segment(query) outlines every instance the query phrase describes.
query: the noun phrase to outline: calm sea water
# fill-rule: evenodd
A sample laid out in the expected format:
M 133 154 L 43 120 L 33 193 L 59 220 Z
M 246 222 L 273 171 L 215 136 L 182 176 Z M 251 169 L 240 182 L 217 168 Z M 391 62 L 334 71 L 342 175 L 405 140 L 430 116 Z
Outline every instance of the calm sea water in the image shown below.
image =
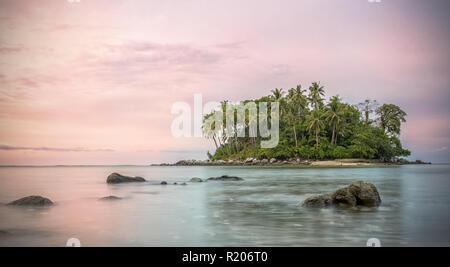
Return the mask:
M 79 238 L 83 246 L 365 246 L 368 238 L 378 238 L 384 246 L 450 246 L 450 165 L 411 165 L 390 167 L 313 168 L 273 167 L 137 167 L 119 166 L 95 167 L 0 167 L 0 246 L 65 246 L 67 240 L 72 237 Z M 379 190 L 383 202 L 379 208 L 357 210 L 309 209 L 298 206 L 299 202 L 311 195 L 329 192 L 358 180 L 374 183 Z M 43 195 L 57 203 L 48 208 L 34 208 L 12 207 L 3 204 L 28 195 Z M 113 185 L 106 185 L 106 178 L 111 172 L 144 177 L 150 182 Z M 193 177 L 206 178 L 226 174 L 246 178 L 241 182 L 223 182 L 189 183 L 185 186 L 170 183 L 187 181 Z M 98 201 L 98 197 L 114 195 L 124 198 L 118 201 Z M 164 180 L 170 184 L 165 186 L 158 184 Z

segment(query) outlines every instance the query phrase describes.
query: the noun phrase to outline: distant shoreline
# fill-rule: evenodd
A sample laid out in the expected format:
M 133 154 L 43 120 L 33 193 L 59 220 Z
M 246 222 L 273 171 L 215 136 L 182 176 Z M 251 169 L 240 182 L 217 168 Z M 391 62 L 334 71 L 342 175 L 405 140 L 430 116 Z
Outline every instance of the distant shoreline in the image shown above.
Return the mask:
M 322 166 L 326 167 L 365 166 L 386 166 L 409 165 L 417 164 L 418 165 L 427 165 L 431 164 L 436 165 L 449 165 L 450 163 L 438 163 L 424 162 L 419 160 L 415 161 L 409 161 L 403 160 L 395 162 L 384 162 L 379 160 L 359 159 L 348 159 L 326 160 L 299 160 L 295 159 L 291 160 L 278 160 L 274 162 L 259 160 L 248 162 L 244 162 L 248 160 L 233 160 L 232 162 L 220 160 L 215 161 L 201 160 L 181 160 L 175 163 L 145 164 L 100 164 L 96 165 L 88 164 L 76 164 L 72 165 L 68 164 L 48 165 L 0 165 L 0 168 L 30 168 L 69 167 L 140 167 L 163 166 L 305 166 L 318 167 Z
M 270 159 L 272 160 L 264 159 L 261 160 L 252 158 L 249 158 L 244 160 L 218 160 L 214 161 L 204 160 L 181 160 L 175 163 L 152 164 L 151 166 L 295 166 L 328 167 L 363 166 L 392 166 L 401 165 L 418 164 L 422 165 L 427 164 L 431 164 L 431 162 L 425 162 L 418 160 L 411 162 L 403 159 L 391 162 L 386 162 L 374 159 L 347 159 L 325 160 L 306 160 L 294 159 L 282 160 Z

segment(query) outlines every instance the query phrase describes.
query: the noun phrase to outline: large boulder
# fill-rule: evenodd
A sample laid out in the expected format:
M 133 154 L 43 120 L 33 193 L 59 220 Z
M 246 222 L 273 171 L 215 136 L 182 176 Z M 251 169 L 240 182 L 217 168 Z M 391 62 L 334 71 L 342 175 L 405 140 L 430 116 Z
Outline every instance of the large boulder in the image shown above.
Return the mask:
M 107 181 L 106 182 L 110 184 L 124 183 L 133 182 L 143 182 L 147 181 L 143 178 L 141 177 L 134 177 L 124 176 L 120 174 L 116 173 L 112 173 L 107 177 Z
M 49 206 L 55 204 L 49 199 L 44 197 L 38 196 L 28 196 L 23 198 L 22 198 L 9 203 L 8 204 L 8 205 L 23 206 Z
M 349 206 L 353 207 L 356 206 L 357 203 L 356 196 L 353 194 L 348 190 L 348 187 L 347 187 L 336 190 L 331 196 L 332 202 L 332 203 L 337 205 L 344 206 Z
M 240 181 L 245 179 L 239 177 L 233 176 L 221 175 L 223 176 L 217 177 L 211 177 L 205 180 L 208 181 Z
M 365 183 L 361 181 L 359 181 L 352 184 L 348 187 L 348 191 L 355 196 L 357 204 L 357 205 L 370 206 L 377 206 L 381 204 L 381 199 L 380 197 L 377 189 L 373 184 L 369 183 Z
M 328 206 L 332 204 L 331 195 L 329 194 L 322 194 L 324 195 L 319 195 L 310 197 L 306 199 L 302 202 L 302 205 L 308 207 L 324 207 Z
M 377 188 L 373 184 L 360 181 L 358 181 L 346 187 L 341 188 L 330 194 L 326 194 L 309 197 L 302 202 L 302 205 L 308 207 L 325 207 L 333 205 L 343 207 L 348 207 L 365 206 L 370 207 L 377 206 L 381 204 L 381 199 L 378 192 Z

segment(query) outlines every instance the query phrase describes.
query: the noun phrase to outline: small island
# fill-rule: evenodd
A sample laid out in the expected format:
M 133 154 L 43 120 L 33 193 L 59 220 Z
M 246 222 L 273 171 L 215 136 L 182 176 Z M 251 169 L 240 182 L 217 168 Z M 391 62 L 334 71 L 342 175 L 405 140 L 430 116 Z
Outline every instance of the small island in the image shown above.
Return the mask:
M 411 155 L 410 151 L 402 146 L 400 139 L 401 124 L 406 122 L 407 113 L 395 104 L 380 104 L 375 100 L 368 99 L 355 105 L 343 102 L 339 95 L 332 96 L 329 100 L 325 100 L 325 89 L 319 82 L 313 82 L 307 90 L 303 90 L 301 84 L 286 91 L 276 88 L 270 94 L 257 99 L 240 101 L 241 105 L 251 101 L 256 103 L 263 102 L 279 102 L 279 141 L 277 146 L 272 148 L 261 148 L 262 137 L 238 137 L 238 129 L 245 129 L 246 133 L 250 132 L 248 110 L 242 124 L 236 117 L 240 114 L 234 113 L 236 123 L 229 134 L 230 129 L 226 127 L 226 120 L 221 124 L 214 124 L 207 127 L 206 120 L 214 116 L 220 111 L 226 119 L 226 106 L 231 104 L 226 100 L 221 102 L 221 107 L 204 116 L 203 134 L 213 142 L 216 148 L 214 153 L 207 152 L 208 160 L 181 160 L 174 164 L 165 163 L 161 165 L 278 165 L 344 166 L 363 165 L 408 164 L 422 164 L 426 163 L 419 160 L 410 162 L 402 158 Z

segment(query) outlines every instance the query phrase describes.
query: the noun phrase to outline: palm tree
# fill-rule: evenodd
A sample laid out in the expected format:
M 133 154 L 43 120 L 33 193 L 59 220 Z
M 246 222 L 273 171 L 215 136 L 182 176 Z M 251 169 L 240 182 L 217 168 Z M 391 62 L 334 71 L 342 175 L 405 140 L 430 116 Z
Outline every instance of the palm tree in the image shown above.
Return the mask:
M 289 111 L 288 114 L 288 120 L 290 125 L 292 125 L 295 142 L 295 145 L 298 146 L 297 130 L 296 130 L 298 123 L 297 123 L 301 117 L 303 115 L 306 108 L 307 102 L 306 96 L 303 94 L 305 91 L 301 89 L 301 85 L 297 85 L 297 86 L 298 87 L 289 89 L 288 93 L 288 97 L 287 107 Z
M 208 123 L 207 125 L 206 123 L 208 120 L 212 120 L 214 113 L 210 113 L 210 114 L 205 115 L 203 122 L 202 129 L 204 136 L 209 139 L 209 138 L 213 139 L 216 148 L 217 150 L 218 146 L 217 142 L 215 138 L 215 122 L 213 122 L 210 124 Z M 210 127 L 205 127 L 205 126 L 209 126 Z
M 320 86 L 320 81 L 319 83 L 315 82 L 313 82 L 311 86 L 309 88 L 309 97 L 308 99 L 310 100 L 311 104 L 315 110 L 317 110 L 321 107 L 323 99 L 322 97 L 325 94 L 323 86 Z
M 287 110 L 288 108 L 287 117 L 288 124 L 292 126 L 294 138 L 295 140 L 295 146 L 298 146 L 298 142 L 296 129 L 297 125 L 297 117 L 298 113 L 294 104 L 296 103 L 292 101 L 289 101 L 287 104 Z
M 284 112 L 283 111 L 284 107 L 283 102 L 283 96 L 284 94 L 283 89 L 274 88 L 276 89 L 272 90 L 271 91 L 273 95 L 271 97 L 274 101 L 279 103 L 280 111 L 280 117 L 282 117 Z
M 275 102 L 279 102 L 282 98 L 284 93 L 282 89 L 275 88 L 274 90 L 271 90 L 271 92 L 273 95 L 272 97 L 274 98 Z
M 341 123 L 341 121 L 344 115 L 344 111 L 341 105 L 339 96 L 333 96 L 330 101 L 328 105 L 329 108 L 327 110 L 325 114 L 325 118 L 326 120 L 332 128 L 332 135 L 331 144 L 332 144 L 336 145 L 337 141 L 337 136 L 335 139 L 336 133 L 337 133 Z
M 308 117 L 308 130 L 310 133 L 314 133 L 316 142 L 316 146 L 318 146 L 319 142 L 319 136 L 321 131 L 325 126 L 323 119 L 323 116 L 320 110 L 313 110 Z

